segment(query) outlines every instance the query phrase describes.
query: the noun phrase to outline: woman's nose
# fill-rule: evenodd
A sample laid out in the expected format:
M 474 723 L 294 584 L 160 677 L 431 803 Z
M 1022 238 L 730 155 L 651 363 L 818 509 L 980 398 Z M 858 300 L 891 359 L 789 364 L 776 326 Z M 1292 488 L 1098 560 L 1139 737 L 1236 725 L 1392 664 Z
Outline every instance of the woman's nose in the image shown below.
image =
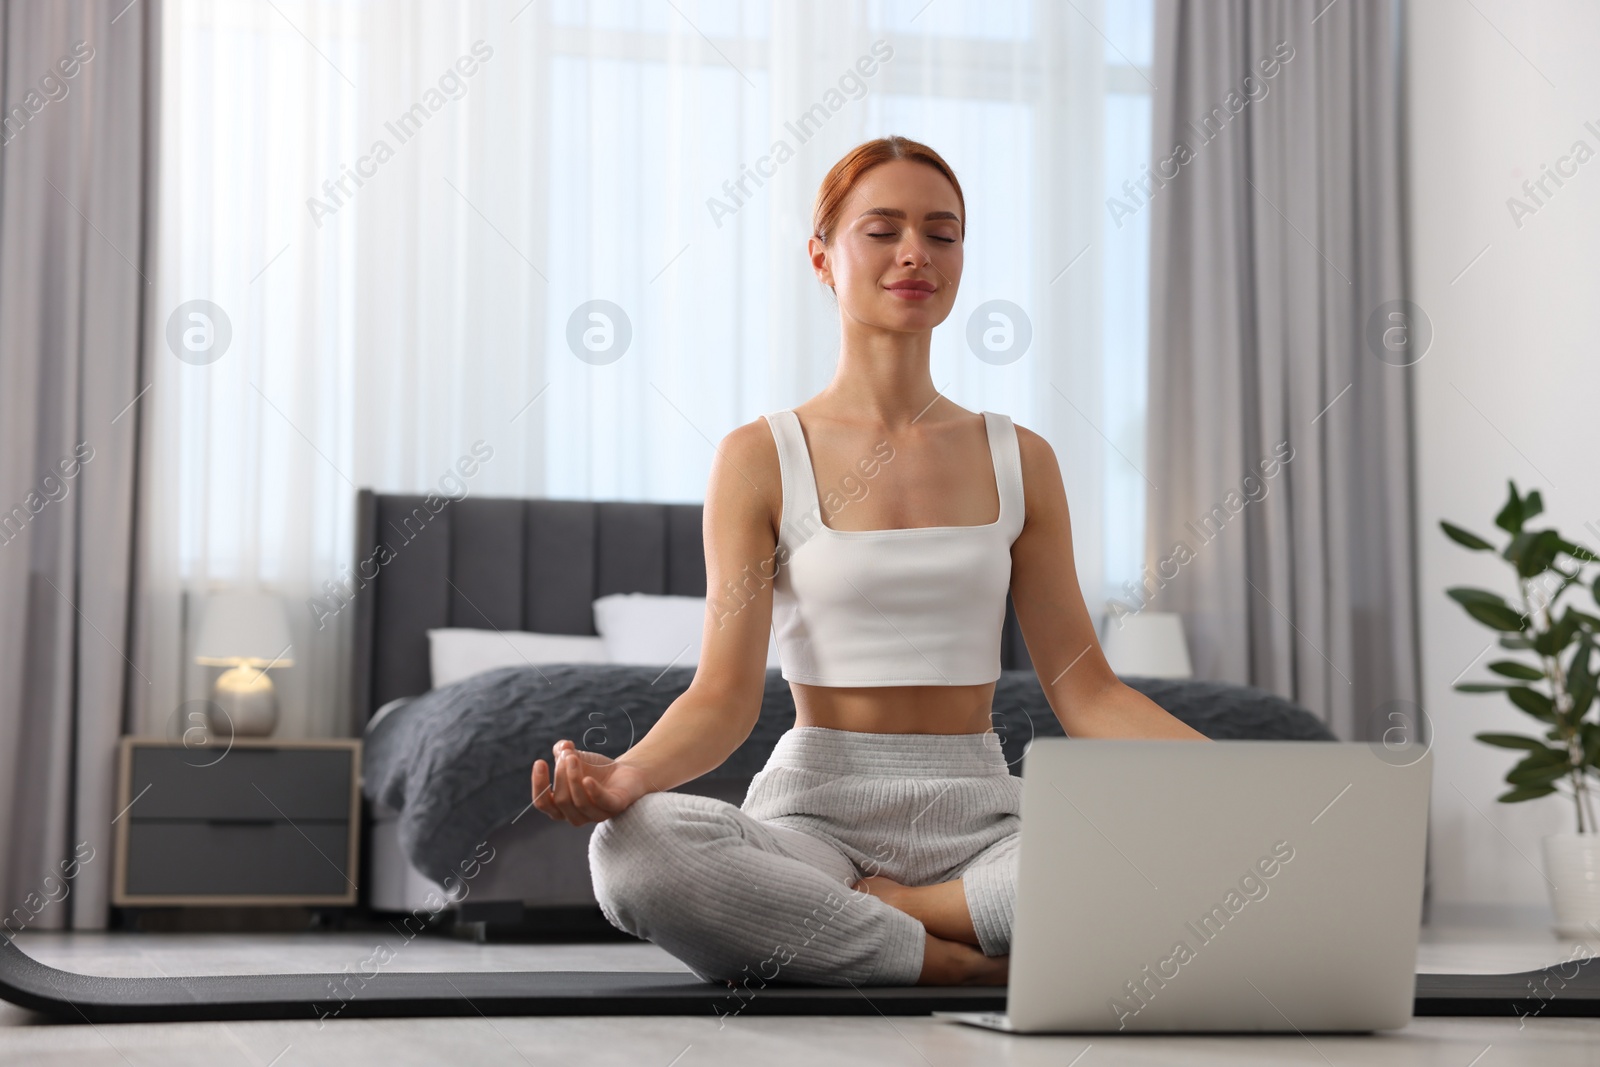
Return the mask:
M 914 266 L 931 262 L 931 258 L 919 243 L 913 241 L 902 250 L 900 261 L 904 264 Z

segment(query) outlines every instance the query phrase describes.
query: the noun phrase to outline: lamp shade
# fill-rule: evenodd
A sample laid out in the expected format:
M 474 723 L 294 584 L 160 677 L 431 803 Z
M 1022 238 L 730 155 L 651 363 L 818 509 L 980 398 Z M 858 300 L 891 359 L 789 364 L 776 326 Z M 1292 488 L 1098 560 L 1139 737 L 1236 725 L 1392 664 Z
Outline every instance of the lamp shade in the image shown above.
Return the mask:
M 1108 625 L 1103 650 L 1111 668 L 1117 675 L 1175 678 L 1185 678 L 1193 675 L 1180 615 L 1173 613 L 1144 612 L 1120 615 Z
M 201 665 L 224 666 L 246 665 L 258 668 L 292 666 L 288 618 L 283 602 L 278 596 L 261 591 L 227 591 L 209 595 L 205 603 L 194 660 Z

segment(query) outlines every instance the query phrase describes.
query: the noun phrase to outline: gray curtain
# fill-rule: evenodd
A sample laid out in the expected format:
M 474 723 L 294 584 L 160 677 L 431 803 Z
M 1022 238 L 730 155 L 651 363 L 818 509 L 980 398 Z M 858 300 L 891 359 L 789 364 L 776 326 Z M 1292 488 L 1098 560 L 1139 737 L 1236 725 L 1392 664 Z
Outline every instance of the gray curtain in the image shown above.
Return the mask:
M 1318 713 L 1342 739 L 1368 739 L 1402 722 L 1418 729 L 1419 670 L 1414 578 L 1410 365 L 1426 354 L 1427 321 L 1404 301 L 1397 10 L 1391 0 L 1157 0 L 1151 213 L 1151 290 L 1147 574 L 1149 605 L 1183 614 L 1198 676 L 1256 685 L 1292 698 Z
M 159 4 L 157 2 L 5 3 L 0 21 L 4 125 L 0 162 L 0 829 L 0 898 L 6 930 L 105 927 L 113 858 L 114 756 L 132 686 L 145 684 L 127 657 L 134 539 L 143 298 L 154 271 L 149 257 Z

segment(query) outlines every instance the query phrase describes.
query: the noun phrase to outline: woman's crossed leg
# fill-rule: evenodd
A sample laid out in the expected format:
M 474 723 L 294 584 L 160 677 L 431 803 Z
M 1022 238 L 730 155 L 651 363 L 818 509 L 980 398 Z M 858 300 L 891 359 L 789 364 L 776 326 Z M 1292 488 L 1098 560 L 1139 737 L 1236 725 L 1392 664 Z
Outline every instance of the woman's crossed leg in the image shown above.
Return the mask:
M 921 919 L 863 884 L 853 863 L 827 840 L 758 819 L 725 801 L 675 791 L 645 794 L 619 814 L 597 825 L 588 847 L 596 897 L 607 920 L 620 929 L 661 946 L 703 979 L 738 983 L 784 981 L 808 984 L 1003 984 L 1007 957 L 986 956 L 975 941 L 968 945 L 927 928 Z

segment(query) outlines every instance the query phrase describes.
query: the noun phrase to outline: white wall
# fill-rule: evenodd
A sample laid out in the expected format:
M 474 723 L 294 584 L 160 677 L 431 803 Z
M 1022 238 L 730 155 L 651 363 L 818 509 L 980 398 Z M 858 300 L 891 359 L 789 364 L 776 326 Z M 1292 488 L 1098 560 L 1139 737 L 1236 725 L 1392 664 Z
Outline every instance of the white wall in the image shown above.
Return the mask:
M 1436 735 L 1431 839 L 1434 921 L 1546 922 L 1550 913 L 1539 848 L 1542 834 L 1577 829 L 1571 804 L 1558 796 L 1516 805 L 1495 803 L 1514 755 L 1476 742 L 1471 735 L 1485 729 L 1525 731 L 1534 722 L 1498 695 L 1457 695 L 1450 686 L 1489 641 L 1489 631 L 1467 618 L 1442 590 L 1467 583 L 1514 593 L 1508 563 L 1455 547 L 1438 530 L 1443 517 L 1498 541 L 1492 521 L 1512 477 L 1522 489 L 1541 488 L 1550 524 L 1593 548 L 1600 539 L 1600 163 L 1600 67 L 1593 60 L 1600 34 L 1600 7 L 1591 0 L 1473 0 L 1409 0 L 1406 30 L 1409 214 L 1412 297 L 1431 318 L 1435 341 L 1414 372 L 1417 408 L 1419 564 L 1425 707 Z M 1581 139 L 1595 155 L 1517 226 L 1506 204 L 1546 164 L 1553 168 Z M 1489 652 L 1466 675 L 1482 679 Z M 1596 610 L 1588 593 L 1572 602 Z

